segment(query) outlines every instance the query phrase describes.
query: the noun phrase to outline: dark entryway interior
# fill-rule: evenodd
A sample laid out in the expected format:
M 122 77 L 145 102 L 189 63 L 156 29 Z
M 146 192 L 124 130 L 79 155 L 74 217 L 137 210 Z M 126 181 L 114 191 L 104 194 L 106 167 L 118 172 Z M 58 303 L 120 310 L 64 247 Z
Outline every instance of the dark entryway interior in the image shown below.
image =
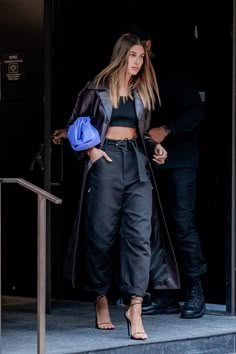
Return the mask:
M 52 80 L 52 110 L 51 130 L 65 126 L 73 108 L 78 92 L 88 80 L 108 63 L 114 41 L 124 30 L 130 22 L 140 23 L 148 28 L 152 36 L 156 55 L 165 53 L 167 60 L 180 54 L 188 56 L 194 66 L 199 88 L 205 98 L 205 107 L 206 117 L 202 128 L 201 147 L 201 166 L 200 170 L 196 217 L 208 266 L 208 270 L 204 282 L 207 303 L 225 304 L 230 283 L 227 275 L 229 270 L 230 206 L 231 140 L 232 58 L 232 1 L 222 1 L 212 5 L 199 1 L 190 9 L 189 4 L 178 5 L 168 4 L 155 6 L 155 11 L 150 2 L 140 9 L 130 1 L 118 5 L 117 11 L 111 10 L 109 5 L 85 5 L 82 11 L 79 1 L 55 1 L 51 17 L 52 56 L 51 60 L 52 66 L 51 78 L 44 78 L 45 61 L 44 52 L 44 4 L 42 0 L 36 1 L 37 6 L 29 5 L 28 1 L 18 0 L 13 5 L 3 1 L 0 7 L 6 10 L 11 6 L 11 17 L 6 17 L 6 11 L 0 11 L 1 33 L 6 33 L 1 39 L 1 99 L 0 104 L 2 137 L 1 138 L 1 177 L 22 177 L 40 186 L 44 186 L 44 99 L 45 81 Z M 34 197 L 14 186 L 4 186 L 2 206 L 3 221 L 2 230 L 2 292 L 7 295 L 28 296 L 36 296 L 36 209 Z M 65 140 L 62 147 L 51 145 L 51 192 L 63 199 L 63 205 L 52 210 L 51 255 L 51 265 L 52 297 L 57 298 L 76 298 L 77 294 L 64 279 L 62 274 L 63 262 L 75 214 L 81 180 L 81 168 Z M 7 65 L 6 58 L 15 53 L 21 61 L 22 76 L 17 80 L 9 80 L 6 75 Z M 18 16 L 21 9 L 22 16 Z

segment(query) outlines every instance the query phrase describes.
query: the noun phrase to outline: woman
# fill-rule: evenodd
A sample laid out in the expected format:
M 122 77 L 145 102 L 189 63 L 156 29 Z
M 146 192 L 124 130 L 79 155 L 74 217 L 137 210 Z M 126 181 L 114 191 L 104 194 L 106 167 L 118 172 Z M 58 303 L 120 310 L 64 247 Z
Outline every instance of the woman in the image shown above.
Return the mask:
M 144 330 L 141 317 L 142 301 L 148 287 L 151 257 L 151 235 L 153 190 L 151 181 L 152 172 L 148 157 L 158 164 L 163 164 L 168 154 L 161 145 L 153 141 L 147 133 L 150 125 L 151 112 L 159 95 L 158 87 L 153 67 L 146 49 L 142 42 L 137 36 L 130 34 L 125 34 L 118 39 L 114 47 L 110 64 L 96 76 L 93 82 L 88 83 L 79 95 L 71 118 L 68 125 L 68 130 L 78 117 L 91 116 L 91 123 L 99 132 L 101 143 L 78 154 L 87 156 L 87 164 L 85 170 L 79 213 L 67 257 L 67 264 L 72 272 L 73 283 L 78 276 L 77 265 L 82 263 L 86 273 L 86 289 L 96 294 L 96 328 L 106 330 L 115 329 L 110 318 L 107 296 L 112 286 L 113 253 L 118 234 L 120 239 L 120 291 L 130 298 L 130 306 L 125 314 L 128 327 L 128 334 L 131 327 L 130 338 L 142 341 L 148 337 Z M 85 237 L 80 237 L 78 232 L 82 227 Z M 83 217 L 80 216 L 83 209 Z

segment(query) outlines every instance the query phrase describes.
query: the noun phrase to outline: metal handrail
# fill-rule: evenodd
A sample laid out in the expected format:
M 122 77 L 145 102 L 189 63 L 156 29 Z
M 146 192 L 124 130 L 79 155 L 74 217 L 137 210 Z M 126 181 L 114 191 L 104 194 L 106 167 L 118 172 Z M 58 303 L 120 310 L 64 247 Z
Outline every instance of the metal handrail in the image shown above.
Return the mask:
M 61 204 L 63 200 L 25 180 L 20 178 L 0 178 L 0 247 L 1 245 L 1 183 L 16 183 L 33 192 L 37 194 L 38 198 L 38 202 L 37 229 L 37 354 L 45 354 L 45 349 L 46 307 L 46 199 L 56 204 Z M 0 299 L 0 314 L 1 312 L 1 297 Z M 0 294 L 1 292 L 1 282 L 0 284 Z M 1 267 L 0 269 L 0 276 L 1 274 Z

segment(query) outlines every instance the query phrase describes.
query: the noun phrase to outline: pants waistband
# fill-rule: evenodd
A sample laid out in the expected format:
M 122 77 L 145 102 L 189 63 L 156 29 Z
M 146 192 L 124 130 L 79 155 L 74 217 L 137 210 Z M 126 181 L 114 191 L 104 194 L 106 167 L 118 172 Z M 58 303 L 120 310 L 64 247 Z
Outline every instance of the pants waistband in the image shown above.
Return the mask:
M 146 168 L 145 158 L 144 154 L 139 151 L 139 140 L 137 139 L 125 139 L 121 140 L 105 139 L 104 146 L 115 146 L 119 149 L 123 150 L 124 151 L 134 151 L 136 156 L 138 166 L 139 176 L 140 182 L 147 182 L 148 180 Z
M 104 144 L 104 146 L 108 145 L 112 146 L 116 146 L 116 147 L 121 149 L 122 150 L 128 151 L 132 151 L 135 149 L 133 148 L 138 148 L 138 139 L 125 139 L 121 140 L 107 139 L 106 137 Z

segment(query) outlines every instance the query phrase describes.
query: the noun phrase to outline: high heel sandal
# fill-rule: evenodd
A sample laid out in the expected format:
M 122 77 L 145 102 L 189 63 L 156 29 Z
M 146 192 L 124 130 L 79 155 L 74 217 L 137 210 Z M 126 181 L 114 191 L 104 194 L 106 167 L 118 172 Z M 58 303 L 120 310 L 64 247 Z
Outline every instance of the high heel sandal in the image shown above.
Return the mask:
M 111 330 L 115 329 L 115 327 L 112 323 L 111 321 L 105 322 L 99 322 L 98 324 L 97 315 L 97 305 L 102 298 L 105 298 L 106 302 L 104 309 L 108 310 L 107 311 L 107 318 L 108 316 L 110 320 L 110 316 L 108 307 L 107 300 L 105 295 L 100 295 L 102 296 L 98 296 L 96 302 L 94 304 L 96 317 L 95 318 L 95 326 L 97 329 L 104 330 Z
M 138 340 L 146 340 L 148 337 L 145 331 L 137 331 L 133 333 L 132 334 L 132 329 L 131 320 L 128 318 L 127 313 L 130 309 L 131 311 L 131 307 L 135 305 L 142 305 L 142 299 L 141 299 L 137 297 L 134 297 L 131 299 L 134 300 L 133 304 L 131 300 L 131 303 L 128 309 L 124 314 L 125 320 L 126 318 L 127 325 L 128 335 L 131 339 Z M 141 318 L 141 313 L 140 316 Z

